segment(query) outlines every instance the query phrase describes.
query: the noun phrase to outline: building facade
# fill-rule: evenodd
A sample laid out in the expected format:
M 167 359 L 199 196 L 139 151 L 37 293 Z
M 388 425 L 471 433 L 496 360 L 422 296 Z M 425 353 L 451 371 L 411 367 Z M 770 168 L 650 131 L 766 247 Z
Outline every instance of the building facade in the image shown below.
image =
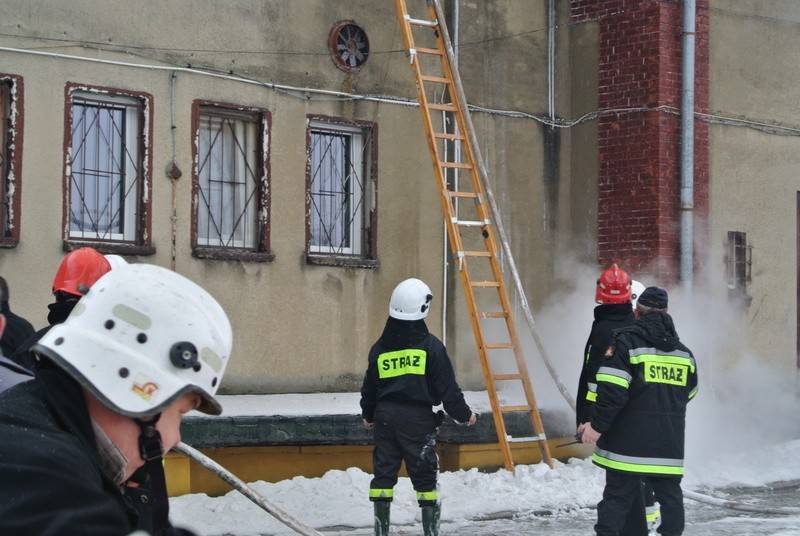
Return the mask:
M 368 349 L 383 327 L 390 290 L 402 279 L 419 276 L 436 293 L 430 328 L 445 337 L 464 387 L 483 388 L 470 325 L 447 243 L 413 82 L 391 2 L 286 0 L 223 2 L 7 1 L 0 8 L 0 104 L 4 112 L 0 270 L 11 285 L 14 309 L 43 327 L 52 277 L 64 252 L 84 245 L 174 269 L 208 289 L 230 314 L 235 333 L 234 354 L 222 391 L 234 394 L 357 390 Z M 595 269 L 616 261 L 668 287 L 683 284 L 679 271 L 682 1 L 467 1 L 444 2 L 479 143 L 528 297 L 536 310 L 572 286 L 560 269 L 567 260 Z M 796 373 L 798 300 L 800 187 L 795 170 L 800 119 L 793 110 L 797 56 L 790 51 L 800 32 L 800 8 L 790 1 L 774 3 L 697 1 L 692 287 L 738 313 L 742 336 L 758 355 Z

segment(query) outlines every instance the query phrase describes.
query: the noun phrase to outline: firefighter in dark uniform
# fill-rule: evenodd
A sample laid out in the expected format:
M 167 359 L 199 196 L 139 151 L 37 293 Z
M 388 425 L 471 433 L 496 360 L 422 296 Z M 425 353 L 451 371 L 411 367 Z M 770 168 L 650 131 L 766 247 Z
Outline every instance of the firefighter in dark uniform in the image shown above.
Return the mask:
M 364 427 L 374 429 L 373 478 L 370 485 L 370 500 L 374 503 L 376 536 L 388 535 L 391 503 L 399 469 L 404 460 L 422 512 L 423 531 L 426 536 L 438 536 L 440 504 L 437 488 L 438 458 L 435 449 L 436 430 L 443 418 L 443 413 L 434 414 L 431 407 L 441 404 L 449 415 L 458 422 L 473 425 L 477 418 L 467 404 L 457 381 L 444 344 L 428 331 L 424 319 L 428 316 L 432 295 L 428 286 L 419 279 L 406 279 L 393 290 L 389 306 L 389 315 L 382 334 L 370 350 L 367 369 L 361 390 L 361 404 Z
M 4 277 L 0 277 L 0 313 L 6 318 L 6 326 L 0 337 L 0 351 L 7 357 L 12 356 L 17 349 L 27 338 L 33 334 L 35 330 L 29 321 L 11 311 L 9 303 L 9 290 L 7 282 Z
M 651 485 L 660 504 L 662 520 L 657 532 L 665 536 L 677 536 L 683 533 L 685 523 L 682 491 L 680 485 L 684 470 L 683 464 L 686 406 L 696 394 L 698 387 L 696 364 L 693 354 L 680 340 L 671 317 L 667 312 L 668 298 L 666 291 L 656 287 L 647 287 L 637 301 L 637 322 L 620 330 L 607 350 L 602 364 L 597 373 L 597 399 L 591 410 L 590 422 L 579 428 L 584 443 L 597 443 L 592 462 L 606 469 L 606 484 L 602 499 L 598 505 L 598 521 L 594 528 L 598 535 L 617 535 L 623 526 L 627 512 L 640 490 L 643 477 Z
M 576 423 L 579 431 L 583 424 L 589 422 L 592 407 L 597 395 L 596 373 L 604 359 L 604 353 L 613 340 L 616 331 L 634 323 L 636 319 L 632 306 L 634 301 L 644 288 L 641 283 L 631 280 L 627 272 L 614 263 L 600 274 L 596 282 L 595 301 L 598 305 L 594 309 L 594 319 L 584 351 L 584 361 L 580 377 L 576 401 Z M 646 536 L 649 532 L 649 523 L 654 522 L 658 515 L 658 509 L 654 504 L 652 490 L 643 482 L 642 494 L 637 496 L 629 511 L 623 528 L 620 532 L 620 536 Z

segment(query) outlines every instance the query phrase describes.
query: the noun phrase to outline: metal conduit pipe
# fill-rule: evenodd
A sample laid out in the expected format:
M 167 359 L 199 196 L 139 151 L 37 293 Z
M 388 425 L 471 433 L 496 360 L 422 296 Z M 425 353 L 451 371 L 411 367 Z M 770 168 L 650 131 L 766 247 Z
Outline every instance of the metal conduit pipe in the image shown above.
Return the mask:
M 680 203 L 680 275 L 682 287 L 690 297 L 693 284 L 693 202 L 694 162 L 694 115 L 695 55 L 696 4 L 695 0 L 684 0 L 683 5 L 682 93 L 681 104 L 681 172 Z
M 450 250 L 448 240 L 447 227 L 447 223 L 443 221 L 443 255 L 442 278 L 443 282 L 442 311 L 441 319 L 442 323 L 442 341 L 446 346 L 447 342 L 447 331 L 446 327 L 447 315 L 447 277 L 448 271 Z M 450 35 L 454 49 L 453 68 L 457 70 L 459 47 L 460 42 L 459 33 L 459 23 L 460 11 L 459 0 L 452 0 L 449 11 L 453 29 Z M 454 161 L 460 161 L 460 145 L 454 143 L 453 152 L 455 150 Z M 449 128 L 446 122 L 446 112 L 442 111 L 442 118 L 445 131 Z M 460 170 L 454 169 L 453 171 L 457 189 L 458 174 Z M 457 132 L 457 126 L 454 121 L 452 129 Z M 445 144 L 445 151 L 449 147 Z

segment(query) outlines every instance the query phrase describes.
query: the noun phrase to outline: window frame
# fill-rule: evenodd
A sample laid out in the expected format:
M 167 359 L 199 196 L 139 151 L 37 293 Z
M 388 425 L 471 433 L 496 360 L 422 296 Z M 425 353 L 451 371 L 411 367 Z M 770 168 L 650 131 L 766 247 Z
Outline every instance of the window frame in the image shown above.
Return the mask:
M 24 81 L 22 77 L 10 74 L 0 73 L 0 84 L 2 91 L 0 98 L 0 114 L 4 114 L 0 135 L 0 150 L 3 154 L 0 158 L 0 198 L 2 202 L 0 209 L 0 248 L 15 248 L 19 243 L 20 237 L 23 147 L 24 127 Z M 10 190 L 12 195 L 7 195 Z
M 307 150 L 306 169 L 306 233 L 305 248 L 307 265 L 344 266 L 362 268 L 376 268 L 380 265 L 377 254 L 377 210 L 378 204 L 377 149 L 378 129 L 377 124 L 369 121 L 344 119 L 318 115 L 308 115 L 306 133 Z M 335 133 L 360 133 L 362 140 L 362 202 L 360 230 L 355 234 L 359 235 L 360 253 L 350 254 L 314 250 L 311 244 L 312 234 L 311 219 L 313 215 L 312 190 L 312 132 L 325 130 Z
M 728 231 L 726 247 L 727 248 L 726 259 L 726 279 L 728 290 L 737 291 L 742 294 L 746 293 L 747 284 L 751 281 L 750 272 L 751 260 L 751 246 L 747 246 L 747 237 L 745 232 L 737 231 Z
M 197 99 L 192 102 L 191 121 L 193 166 L 192 167 L 192 191 L 191 234 L 192 256 L 196 258 L 219 260 L 241 260 L 255 262 L 272 262 L 276 256 L 270 249 L 270 230 L 271 212 L 270 183 L 271 179 L 270 168 L 271 113 L 263 108 L 243 106 L 204 99 Z M 201 120 L 205 110 L 225 116 L 251 116 L 256 122 L 257 143 L 259 148 L 255 162 L 258 172 L 256 190 L 258 198 L 254 213 L 255 237 L 253 246 L 245 247 L 237 247 L 222 245 L 206 245 L 200 243 L 198 229 L 198 211 L 201 203 L 200 188 L 199 145 Z
M 729 298 L 746 307 L 750 306 L 753 298 L 748 293 L 748 286 L 751 282 L 752 254 L 753 246 L 747 244 L 747 233 L 739 231 L 728 231 L 727 236 L 725 261 L 726 265 L 725 274 Z
M 156 250 L 152 242 L 152 177 L 153 97 L 148 93 L 75 83 L 70 82 L 65 85 L 65 97 L 63 197 L 64 201 L 62 225 L 63 231 L 63 250 L 69 251 L 86 246 L 91 246 L 103 253 L 114 253 L 124 255 L 154 255 Z M 71 196 L 72 179 L 71 174 L 72 134 L 76 99 L 103 101 L 135 102 L 138 114 L 136 157 L 139 168 L 136 179 L 139 183 L 134 203 L 136 207 L 136 215 L 130 215 L 125 224 L 134 226 L 130 239 L 115 239 L 74 236 L 70 230 Z

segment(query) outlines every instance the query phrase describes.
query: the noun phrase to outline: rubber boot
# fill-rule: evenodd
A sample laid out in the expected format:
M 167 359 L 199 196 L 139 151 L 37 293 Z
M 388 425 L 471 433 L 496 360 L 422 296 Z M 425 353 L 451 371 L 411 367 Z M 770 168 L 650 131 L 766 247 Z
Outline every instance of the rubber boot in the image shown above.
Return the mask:
M 374 509 L 374 520 L 375 536 L 389 536 L 390 514 L 391 501 L 373 501 Z
M 435 505 L 431 506 L 421 506 L 423 531 L 424 536 L 439 536 L 440 509 L 440 505 Z

